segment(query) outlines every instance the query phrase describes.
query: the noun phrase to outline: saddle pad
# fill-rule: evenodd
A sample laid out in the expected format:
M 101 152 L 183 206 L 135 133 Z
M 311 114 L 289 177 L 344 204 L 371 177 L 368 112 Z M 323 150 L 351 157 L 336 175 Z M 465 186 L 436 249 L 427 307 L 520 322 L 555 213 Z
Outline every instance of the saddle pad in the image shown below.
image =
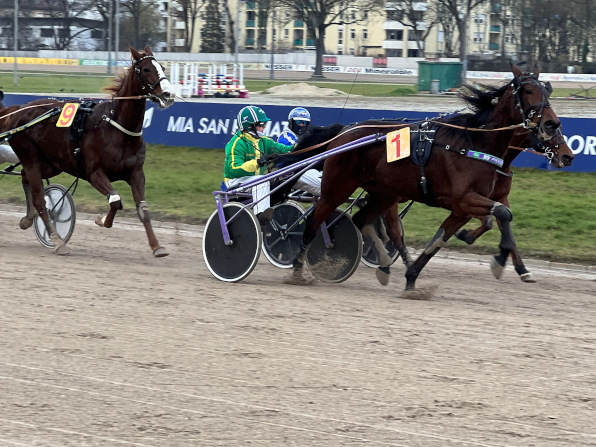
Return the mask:
M 428 160 L 430 155 L 436 129 L 422 129 L 411 129 L 410 136 L 410 143 L 412 148 L 411 153 L 412 162 L 419 166 L 424 166 Z

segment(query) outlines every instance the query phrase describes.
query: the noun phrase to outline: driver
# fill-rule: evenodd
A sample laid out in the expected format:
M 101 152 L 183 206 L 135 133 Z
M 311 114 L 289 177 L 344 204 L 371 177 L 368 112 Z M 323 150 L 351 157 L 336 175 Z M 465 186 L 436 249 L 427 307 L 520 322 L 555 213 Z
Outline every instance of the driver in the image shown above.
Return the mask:
M 303 135 L 307 130 L 310 124 L 311 118 L 310 112 L 305 107 L 296 107 L 289 112 L 288 119 L 288 123 L 287 127 L 278 138 L 277 142 L 293 147 L 296 143 L 299 137 Z M 293 188 L 301 190 L 309 193 L 316 197 L 320 197 L 321 193 L 321 182 L 322 172 L 314 168 L 312 168 L 303 173 L 296 182 Z M 286 165 L 282 162 L 277 167 L 283 167 Z
M 258 162 L 262 155 L 269 155 L 289 152 L 293 147 L 276 142 L 263 134 L 267 122 L 271 121 L 260 107 L 250 105 L 242 108 L 237 115 L 237 123 L 238 129 L 226 146 L 225 153 L 224 181 L 227 188 L 234 188 L 246 182 L 266 173 L 266 166 L 259 167 Z M 273 218 L 273 209 L 269 207 L 269 182 L 252 187 L 253 200 L 263 199 L 254 208 L 261 224 Z

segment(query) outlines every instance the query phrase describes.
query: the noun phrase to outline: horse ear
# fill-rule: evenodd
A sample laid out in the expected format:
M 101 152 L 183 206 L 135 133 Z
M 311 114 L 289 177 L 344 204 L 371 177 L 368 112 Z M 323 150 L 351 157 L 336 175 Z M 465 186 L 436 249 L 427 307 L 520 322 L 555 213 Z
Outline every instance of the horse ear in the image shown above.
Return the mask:
M 535 63 L 534 67 L 533 68 L 533 73 L 538 79 L 540 72 L 539 68 L 538 63 Z
M 129 46 L 130 51 L 134 59 L 137 60 L 141 58 L 141 56 L 139 52 L 131 46 Z
M 512 62 L 514 61 L 510 61 L 511 68 L 513 73 L 516 78 L 521 76 L 522 74 L 521 70 Z
M 149 46 L 146 46 L 144 50 L 145 54 L 148 55 L 153 55 L 152 51 Z

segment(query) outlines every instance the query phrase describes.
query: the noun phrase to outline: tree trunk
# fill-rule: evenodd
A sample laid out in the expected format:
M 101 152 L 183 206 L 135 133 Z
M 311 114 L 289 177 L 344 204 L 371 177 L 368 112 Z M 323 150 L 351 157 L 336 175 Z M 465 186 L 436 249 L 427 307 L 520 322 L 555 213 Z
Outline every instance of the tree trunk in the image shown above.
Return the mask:
M 325 52 L 325 46 L 324 42 L 325 36 L 325 27 L 319 27 L 318 32 L 316 38 L 316 53 L 315 70 L 311 78 L 313 80 L 322 79 L 326 79 L 322 72 L 323 60 L 323 56 Z

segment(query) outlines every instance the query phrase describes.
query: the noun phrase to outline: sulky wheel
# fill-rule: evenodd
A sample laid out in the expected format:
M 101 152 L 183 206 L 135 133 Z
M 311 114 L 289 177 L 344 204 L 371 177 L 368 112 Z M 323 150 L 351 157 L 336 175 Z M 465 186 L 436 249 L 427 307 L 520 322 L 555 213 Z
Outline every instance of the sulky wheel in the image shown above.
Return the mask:
M 326 247 L 322 232 L 318 231 L 316 236 L 309 246 L 306 257 L 306 262 L 314 276 L 323 281 L 340 283 L 349 278 L 355 271 L 361 258 L 362 252 L 362 238 L 361 233 L 352 222 L 350 217 L 344 214 L 338 221 L 327 228 L 331 241 L 331 247 Z M 327 220 L 328 225 L 342 214 L 342 210 L 335 210 Z
M 45 187 L 44 192 L 45 204 L 49 218 L 54 224 L 58 236 L 65 242 L 69 240 L 73 233 L 76 220 L 76 214 L 74 201 L 72 196 L 64 186 L 57 184 L 51 184 Z M 50 247 L 54 246 L 50 239 L 49 234 L 41 217 L 37 215 L 34 220 L 34 227 L 35 235 L 43 246 Z
M 299 253 L 303 234 L 306 223 L 304 215 L 304 210 L 301 205 L 293 201 L 289 201 L 279 205 L 274 208 L 274 215 L 272 220 L 268 222 L 263 232 L 263 250 L 266 257 L 273 265 L 282 268 L 291 268 L 294 259 Z
M 226 225 L 232 242 L 229 246 L 225 244 L 217 210 L 213 213 L 206 224 L 203 236 L 203 256 L 208 269 L 217 279 L 227 282 L 239 282 L 250 274 L 259 260 L 261 243 L 261 228 L 254 214 L 241 204 L 232 202 L 222 206 L 226 221 L 235 216 L 234 220 Z
M 377 235 L 382 240 L 388 240 L 385 243 L 385 247 L 391 259 L 391 265 L 399 258 L 399 252 L 397 247 L 388 239 L 384 217 L 382 216 L 377 219 L 374 225 Z M 372 243 L 365 237 L 363 237 L 363 245 L 362 262 L 369 267 L 374 268 L 379 267 L 379 256 L 376 248 L 374 248 Z M 404 229 L 403 224 L 400 218 L 399 223 L 403 241 Z

